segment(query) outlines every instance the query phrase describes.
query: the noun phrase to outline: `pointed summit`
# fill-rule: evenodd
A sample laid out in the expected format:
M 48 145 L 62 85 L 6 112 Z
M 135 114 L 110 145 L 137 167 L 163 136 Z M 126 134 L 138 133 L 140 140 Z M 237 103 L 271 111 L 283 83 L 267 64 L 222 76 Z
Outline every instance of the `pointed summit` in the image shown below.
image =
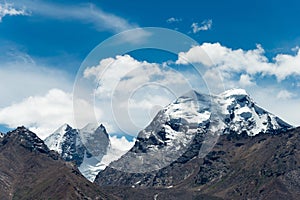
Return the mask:
M 63 159 L 67 161 L 71 161 L 75 162 L 82 174 L 87 178 L 92 181 L 96 175 L 103 167 L 102 165 L 100 170 L 98 164 L 104 155 L 106 155 L 108 149 L 110 145 L 109 137 L 104 126 L 93 123 L 90 123 L 81 129 L 75 129 L 67 124 L 65 124 L 55 131 L 55 132 L 45 139 L 45 142 L 51 150 L 53 150 L 60 154 Z
M 3 138 L 2 144 L 3 143 L 11 143 L 16 145 L 20 145 L 25 148 L 30 150 L 31 151 L 37 151 L 43 153 L 48 153 L 50 152 L 49 148 L 45 145 L 44 141 L 39 138 L 36 134 L 32 132 L 28 129 L 23 126 L 22 126 L 20 127 L 19 127 L 15 130 L 8 132 Z

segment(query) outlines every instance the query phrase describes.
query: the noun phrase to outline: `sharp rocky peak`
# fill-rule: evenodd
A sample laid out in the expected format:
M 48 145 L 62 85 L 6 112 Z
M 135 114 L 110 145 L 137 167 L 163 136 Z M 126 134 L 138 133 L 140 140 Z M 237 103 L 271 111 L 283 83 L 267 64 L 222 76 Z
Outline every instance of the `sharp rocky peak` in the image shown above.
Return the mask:
M 49 153 L 50 151 L 46 144 L 45 145 L 44 141 L 39 138 L 36 134 L 32 132 L 28 129 L 23 126 L 16 128 L 15 130 L 11 131 L 4 135 L 2 143 L 11 143 L 18 144 L 32 151 L 37 151 L 43 153 Z
M 104 126 L 94 123 L 90 123 L 81 129 L 74 129 L 69 124 L 65 124 L 58 129 L 52 134 L 45 139 L 45 142 L 50 149 L 55 151 L 59 153 L 64 160 L 69 161 L 75 162 L 82 174 L 90 180 L 93 180 L 94 176 L 97 176 L 90 173 L 91 170 L 99 170 L 95 166 L 99 160 L 101 160 L 104 155 L 106 155 L 107 151 L 110 146 L 110 142 L 109 137 Z

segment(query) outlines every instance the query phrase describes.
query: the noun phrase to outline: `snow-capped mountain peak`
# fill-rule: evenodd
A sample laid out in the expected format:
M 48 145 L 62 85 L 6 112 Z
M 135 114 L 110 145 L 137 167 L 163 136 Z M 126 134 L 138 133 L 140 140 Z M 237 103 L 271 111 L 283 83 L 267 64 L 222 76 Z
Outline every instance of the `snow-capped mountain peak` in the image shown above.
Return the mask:
M 139 133 L 137 140 L 133 148 L 119 160 L 111 164 L 111 167 L 130 172 L 142 173 L 162 168 L 166 166 L 183 154 L 188 149 L 195 139 L 204 142 L 199 152 L 199 156 L 206 155 L 217 141 L 219 136 L 223 134 L 245 134 L 252 136 L 262 133 L 273 133 L 290 128 L 291 126 L 272 114 L 259 107 L 243 89 L 233 89 L 224 92 L 218 95 L 208 95 L 199 93 L 195 91 L 191 91 L 183 95 L 160 111 L 149 125 Z
M 59 153 L 60 155 L 62 152 L 62 145 L 64 138 L 65 133 L 71 129 L 72 129 L 68 124 L 64 124 L 56 130 L 53 134 L 45 139 L 45 142 L 49 148 L 50 149 L 55 151 Z
M 94 156 L 102 156 L 106 153 L 107 149 L 110 145 L 109 137 L 104 126 L 102 124 L 99 126 L 95 124 L 89 124 L 82 129 L 78 130 L 80 135 L 80 137 L 82 142 L 89 152 L 91 154 Z
M 247 90 L 241 89 L 229 89 L 231 90 L 226 90 L 226 91 L 218 95 L 223 97 L 226 98 L 236 96 L 249 96 L 249 94 L 245 91 Z
M 245 90 L 239 89 L 233 89 L 220 94 L 218 102 L 219 102 L 222 108 L 223 112 L 223 120 L 226 125 L 226 129 L 224 130 L 224 134 L 232 132 L 239 134 L 244 132 L 251 136 L 256 135 L 260 133 L 271 133 L 275 131 L 290 128 L 291 126 L 271 113 L 268 112 L 262 108 L 257 105 Z
M 110 147 L 110 142 L 109 137 L 104 126 L 90 123 L 81 129 L 73 129 L 70 125 L 66 124 L 63 125 L 55 131 L 55 132 L 45 139 L 45 142 L 50 149 L 55 151 L 59 153 L 64 160 L 69 161 L 74 161 L 83 175 L 87 178 L 92 181 L 95 177 L 99 170 L 103 170 L 106 166 L 106 165 L 101 164 L 102 157 L 106 155 L 108 150 Z
M 96 130 L 99 126 L 97 123 L 89 123 L 81 129 L 79 129 L 83 132 L 91 133 L 92 132 Z

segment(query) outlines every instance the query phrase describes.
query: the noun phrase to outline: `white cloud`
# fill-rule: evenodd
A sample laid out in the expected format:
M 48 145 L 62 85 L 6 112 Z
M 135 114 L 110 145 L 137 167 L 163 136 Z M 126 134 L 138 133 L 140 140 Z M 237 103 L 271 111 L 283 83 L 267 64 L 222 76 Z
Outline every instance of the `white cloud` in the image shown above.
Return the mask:
M 145 83 L 149 83 L 149 82 L 158 84 L 167 85 L 170 89 L 172 84 L 184 84 L 185 82 L 184 78 L 179 74 L 175 71 L 170 69 L 165 66 L 164 67 L 156 63 L 149 63 L 145 61 L 139 61 L 135 59 L 128 55 L 118 56 L 114 58 L 107 58 L 100 61 L 99 65 L 90 67 L 84 70 L 84 78 L 90 78 L 94 79 L 99 82 L 99 86 L 97 89 L 97 94 L 103 98 L 111 98 L 114 92 L 123 92 L 132 91 L 140 86 Z
M 72 124 L 73 120 L 72 105 L 72 95 L 58 89 L 52 89 L 44 96 L 31 96 L 18 103 L 13 104 L 7 107 L 0 109 L 0 123 L 10 125 L 8 126 L 14 128 L 18 126 L 23 125 L 31 129 L 36 132 L 39 136 L 43 138 L 53 131 L 57 128 L 64 123 L 68 123 Z
M 2 62 L 0 64 L 1 65 L 0 72 L 0 93 L 5 94 L 5 98 L 0 98 L 0 108 L 11 104 L 14 102 L 18 102 L 26 97 L 34 95 L 40 95 L 45 93 L 49 90 L 53 88 L 59 88 L 66 91 L 72 91 L 73 81 L 69 75 L 65 72 L 49 67 L 37 64 L 33 60 L 30 56 L 26 55 L 19 55 L 14 56 L 16 57 L 20 57 L 20 59 L 14 61 Z
M 26 98 L 19 102 L 6 107 L 0 109 L 0 124 L 6 124 L 12 128 L 16 128 L 18 126 L 23 125 L 27 127 L 31 130 L 35 132 L 39 137 L 44 138 L 50 134 L 63 124 L 67 123 L 74 127 L 77 125 L 74 121 L 73 104 L 72 94 L 59 89 L 50 89 L 45 95 L 31 96 Z M 83 100 L 80 105 L 82 110 L 84 110 L 91 105 Z M 95 108 L 95 113 L 97 114 L 97 118 L 102 119 L 102 114 L 101 109 Z M 82 115 L 81 118 L 89 118 L 89 115 Z
M 115 129 L 120 129 L 129 134 L 134 135 L 152 120 L 153 112 L 157 111 L 155 108 L 164 106 L 169 103 L 177 97 L 192 89 L 182 74 L 173 70 L 164 64 L 150 63 L 143 61 L 138 61 L 128 55 L 123 56 L 117 56 L 114 58 L 107 58 L 100 61 L 99 65 L 87 68 L 84 72 L 84 77 L 97 82 L 99 86 L 95 91 L 96 97 L 98 97 L 98 107 L 105 109 L 104 113 L 114 113 L 113 116 L 107 116 L 110 120 L 115 122 Z
M 69 91 L 72 91 L 73 81 L 68 73 L 59 70 L 52 67 L 48 67 L 41 64 L 37 64 L 29 55 L 14 50 L 11 55 L 5 55 L 6 58 L 3 57 L 0 70 L 0 92 L 3 96 L 0 100 L 0 124 L 5 124 L 12 128 L 16 128 L 18 126 L 24 125 L 37 132 L 42 138 L 53 131 L 61 125 L 65 123 L 73 124 L 70 120 L 73 116 L 72 97 Z M 54 88 L 61 88 L 59 89 L 52 89 Z
M 212 20 L 210 19 L 208 20 L 206 20 L 202 21 L 200 25 L 197 23 L 196 22 L 192 23 L 191 27 L 193 32 L 194 33 L 198 33 L 200 31 L 206 31 L 211 29 L 212 25 Z
M 43 1 L 44 0 L 30 1 L 22 0 L 18 1 L 14 0 L 14 4 L 20 6 L 24 7 L 31 12 L 33 16 L 38 15 L 60 20 L 77 20 L 86 23 L 92 24 L 96 30 L 100 31 L 107 30 L 116 33 L 130 29 L 136 28 L 140 27 L 138 25 L 127 21 L 126 19 L 105 11 L 95 5 L 90 3 L 67 5 Z M 136 37 L 145 37 L 148 35 L 145 31 L 141 31 Z
M 223 46 L 218 43 L 203 43 L 202 45 L 193 47 L 186 52 L 179 53 L 176 63 L 186 65 L 190 62 L 204 65 L 204 78 L 206 82 L 215 83 L 211 85 L 217 88 L 215 91 L 221 91 L 225 89 L 240 87 L 247 88 L 247 90 L 251 95 L 260 105 L 293 125 L 300 125 L 300 113 L 295 112 L 295 109 L 299 107 L 300 99 L 296 97 L 299 95 L 296 90 L 294 94 L 288 90 L 284 84 L 280 85 L 281 81 L 289 81 L 288 77 L 297 80 L 300 75 L 300 50 L 295 55 L 281 54 L 276 55 L 271 61 L 266 57 L 264 49 L 259 45 L 254 49 L 249 50 L 237 49 L 233 49 Z M 221 76 L 223 83 L 222 83 L 216 79 L 220 80 L 217 76 Z M 277 79 L 277 81 L 272 79 L 274 75 Z
M 255 84 L 252 79 L 248 74 L 242 74 L 240 77 L 240 78 L 239 82 L 241 86 L 245 87 L 255 85 Z
M 8 3 L 4 2 L 6 3 L 0 3 L 0 22 L 2 22 L 3 18 L 6 16 L 13 16 L 24 15 L 22 16 L 26 15 L 30 15 L 29 14 L 24 8 L 15 8 L 13 4 Z
M 134 146 L 135 140 L 131 141 L 129 141 L 123 136 L 120 138 L 119 138 L 116 136 L 110 136 L 110 138 L 111 144 L 113 149 L 117 149 L 123 152 L 127 152 L 128 151 Z
M 166 22 L 169 23 L 181 22 L 183 20 L 180 18 L 170 17 L 172 18 L 167 19 Z
M 277 94 L 277 98 L 280 99 L 284 100 L 289 99 L 290 99 L 296 96 L 296 95 L 286 90 L 282 90 L 278 92 L 280 93 Z
M 185 65 L 189 63 L 199 63 L 204 65 L 205 66 L 212 66 L 213 63 L 212 62 L 210 58 L 207 54 L 202 47 L 203 46 L 195 46 L 192 48 L 187 52 L 180 52 L 178 55 L 178 59 L 176 62 L 176 64 L 183 64 Z
M 295 52 L 298 52 L 299 48 L 300 50 L 299 46 L 296 46 L 291 49 L 291 50 Z
M 188 61 L 192 63 L 199 63 L 204 65 L 210 68 L 218 69 L 221 73 L 225 74 L 244 73 L 251 75 L 259 75 L 264 76 L 268 75 L 272 76 L 273 75 L 277 77 L 278 81 L 281 81 L 285 79 L 289 76 L 297 75 L 298 77 L 300 74 L 300 54 L 300 49 L 296 55 L 279 54 L 274 57 L 272 62 L 264 55 L 265 51 L 260 45 L 257 45 L 257 48 L 252 50 L 246 50 L 238 49 L 234 50 L 230 48 L 225 47 L 218 43 L 203 43 L 202 45 L 193 47 L 188 51 L 179 53 L 178 61 L 177 59 L 176 64 L 186 64 Z

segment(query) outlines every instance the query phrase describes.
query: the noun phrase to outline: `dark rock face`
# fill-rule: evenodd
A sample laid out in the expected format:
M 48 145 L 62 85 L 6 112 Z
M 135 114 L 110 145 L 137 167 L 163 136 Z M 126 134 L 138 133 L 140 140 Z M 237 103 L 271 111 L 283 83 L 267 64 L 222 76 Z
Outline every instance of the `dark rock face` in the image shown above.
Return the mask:
M 298 128 L 274 134 L 259 134 L 255 136 L 248 136 L 247 134 L 236 136 L 236 134 L 222 135 L 212 150 L 203 158 L 198 158 L 198 152 L 201 146 L 202 139 L 200 134 L 195 138 L 190 148 L 181 157 L 165 168 L 149 173 L 142 174 L 126 173 L 110 168 L 108 168 L 98 174 L 95 182 L 100 186 L 109 185 L 126 185 L 131 187 L 144 188 L 144 186 L 159 188 L 172 188 L 180 190 L 185 189 L 192 192 L 196 190 L 211 197 L 213 196 L 225 199 L 297 199 L 300 195 L 300 184 L 299 180 L 300 170 L 300 128 Z
M 217 96 L 200 94 L 196 92 L 191 92 L 184 95 L 158 113 L 149 126 L 140 132 L 133 148 L 118 160 L 113 162 L 104 171 L 99 173 L 95 181 L 100 185 L 113 185 L 170 187 L 174 185 L 180 184 L 188 177 L 194 176 L 193 182 L 200 183 L 207 183 L 216 178 L 225 174 L 230 170 L 224 158 L 224 150 L 216 151 L 212 149 L 217 142 L 219 136 L 226 138 L 228 141 L 249 138 L 262 134 L 274 135 L 292 127 L 285 123 L 272 114 L 257 106 L 254 102 L 244 90 L 230 90 Z M 201 164 L 201 171 L 207 173 L 196 175 L 199 163 L 193 164 L 188 164 L 198 159 Z M 243 142 L 236 142 L 234 146 L 239 147 L 245 146 Z M 218 168 L 222 168 L 220 172 L 214 172 Z M 218 161 L 217 166 L 212 165 Z
M 219 136 L 224 134 L 234 137 L 239 137 L 245 135 L 254 136 L 258 134 L 265 133 L 275 134 L 292 127 L 272 114 L 257 106 L 247 93 L 243 90 L 231 90 L 218 95 L 210 95 L 200 94 L 194 91 L 188 93 L 177 99 L 177 100 L 160 111 L 149 125 L 139 133 L 134 147 L 126 154 L 118 160 L 111 163 L 110 167 L 122 171 L 133 173 L 143 173 L 157 170 L 166 167 L 178 159 L 182 159 L 182 155 L 190 149 L 194 139 L 198 141 L 200 136 L 205 142 L 198 154 L 205 155 L 215 143 Z
M 50 149 L 57 152 L 65 161 L 69 161 L 74 162 L 81 172 L 88 180 L 93 181 L 96 175 L 99 171 L 103 169 L 101 165 L 101 161 L 104 155 L 106 155 L 108 150 L 111 146 L 109 137 L 104 126 L 96 124 L 87 124 L 84 128 L 80 129 L 75 129 L 67 124 L 65 124 L 58 129 L 52 134 L 45 139 L 45 142 Z
M 48 153 L 50 152 L 49 148 L 44 144 L 43 140 L 42 140 L 35 134 L 24 127 L 22 126 L 23 127 L 18 127 L 15 131 L 9 132 L 7 133 L 6 137 L 3 138 L 2 144 L 5 144 L 10 142 L 14 142 L 15 141 L 10 141 L 13 139 L 18 141 L 21 146 L 33 152 Z
M 6 200 L 17 199 L 114 199 L 114 197 L 106 194 L 99 188 L 85 179 L 78 170 L 72 163 L 66 163 L 59 157 L 57 153 L 50 151 L 43 141 L 30 131 L 23 127 L 19 127 L 19 128 L 6 134 L 0 141 L 0 199 Z
M 61 127 L 50 136 L 45 139 L 45 142 L 49 148 L 59 153 L 62 158 L 67 161 L 74 161 L 78 167 L 82 163 L 86 149 L 82 143 L 80 141 L 80 137 L 77 129 L 73 129 L 73 128 L 66 124 Z
M 84 159 L 85 155 L 89 158 L 94 156 L 105 155 L 107 151 L 107 149 L 110 144 L 109 138 L 105 128 L 102 124 L 98 127 L 92 129 L 88 127 L 86 127 L 80 130 L 79 129 L 75 129 L 70 126 L 65 124 L 44 140 L 45 142 L 50 149 L 55 151 L 59 153 L 62 158 L 67 161 L 74 161 L 78 167 L 81 165 Z
M 87 155 L 88 158 L 94 156 L 105 155 L 107 152 L 108 147 L 110 146 L 110 142 L 108 134 L 105 128 L 101 123 L 100 126 L 95 126 L 95 124 L 93 129 L 92 129 L 88 127 L 93 125 L 88 124 L 87 126 L 82 129 L 78 130 L 81 141 L 83 145 L 86 149 Z

